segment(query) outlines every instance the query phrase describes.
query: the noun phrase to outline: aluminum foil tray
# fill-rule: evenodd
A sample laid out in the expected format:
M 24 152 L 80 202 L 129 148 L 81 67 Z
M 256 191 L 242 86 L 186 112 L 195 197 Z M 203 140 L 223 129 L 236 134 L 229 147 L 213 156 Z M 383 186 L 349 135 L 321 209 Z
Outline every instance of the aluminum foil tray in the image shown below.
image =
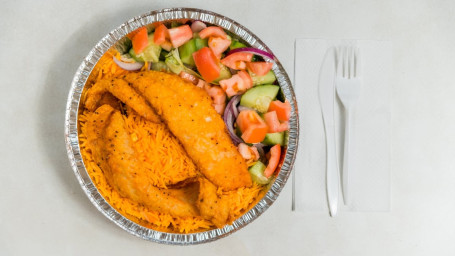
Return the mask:
M 159 21 L 167 21 L 179 19 L 193 19 L 219 26 L 235 34 L 253 47 L 273 53 L 257 36 L 246 28 L 233 20 L 219 14 L 205 10 L 189 8 L 170 8 L 150 12 L 133 18 L 118 27 L 102 38 L 88 54 L 79 67 L 72 82 L 67 102 L 65 124 L 65 139 L 68 156 L 75 174 L 82 188 L 95 207 L 109 219 L 126 231 L 136 236 L 147 240 L 165 244 L 173 244 L 186 245 L 210 242 L 227 236 L 247 225 L 260 216 L 263 212 L 269 208 L 276 199 L 290 176 L 296 154 L 299 132 L 299 123 L 296 99 L 290 80 L 279 60 L 275 59 L 273 69 L 286 98 L 291 103 L 292 109 L 290 124 L 289 141 L 284 162 L 278 176 L 264 197 L 249 211 L 229 225 L 222 228 L 197 233 L 181 234 L 161 232 L 141 226 L 123 216 L 114 209 L 100 194 L 90 178 L 84 165 L 79 146 L 78 133 L 78 113 L 82 91 L 91 72 L 101 56 L 117 42 L 129 33 L 142 26 Z

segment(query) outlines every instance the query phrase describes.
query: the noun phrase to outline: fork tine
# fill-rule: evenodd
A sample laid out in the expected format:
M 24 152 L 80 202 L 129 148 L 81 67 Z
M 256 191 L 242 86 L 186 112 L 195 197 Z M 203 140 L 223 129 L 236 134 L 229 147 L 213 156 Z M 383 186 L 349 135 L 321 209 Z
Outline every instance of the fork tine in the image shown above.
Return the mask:
M 335 47 L 336 53 L 336 63 L 337 61 L 336 67 L 336 71 L 337 77 L 339 77 L 341 73 L 340 71 L 341 65 L 340 67 L 341 54 L 340 47 Z
M 355 54 L 355 77 L 360 77 L 362 75 L 362 71 L 360 50 L 357 46 L 355 49 L 354 56 Z
M 353 46 L 349 47 L 349 58 L 348 56 L 349 62 L 349 78 L 354 78 L 355 76 L 355 50 Z
M 346 71 L 345 74 L 345 78 L 349 78 L 350 76 L 350 48 L 351 47 L 347 46 L 345 48 L 345 57 L 344 55 L 345 61 L 345 67 Z
M 346 46 L 344 48 L 344 77 L 347 78 L 349 77 L 349 48 L 350 47 Z
M 344 48 L 343 61 L 344 77 L 347 78 L 349 77 L 349 55 L 348 48 L 346 45 Z

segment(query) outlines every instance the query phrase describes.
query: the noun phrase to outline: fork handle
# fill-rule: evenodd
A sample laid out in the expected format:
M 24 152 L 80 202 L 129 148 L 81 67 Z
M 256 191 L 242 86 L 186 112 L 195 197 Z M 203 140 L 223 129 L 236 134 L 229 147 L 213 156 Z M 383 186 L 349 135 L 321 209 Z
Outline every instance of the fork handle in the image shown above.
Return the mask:
M 351 166 L 351 154 L 350 143 L 351 135 L 352 113 L 352 108 L 346 108 L 345 111 L 345 129 L 343 158 L 342 181 L 342 188 L 344 204 L 347 205 L 351 204 L 350 203 L 349 184 L 349 173 Z

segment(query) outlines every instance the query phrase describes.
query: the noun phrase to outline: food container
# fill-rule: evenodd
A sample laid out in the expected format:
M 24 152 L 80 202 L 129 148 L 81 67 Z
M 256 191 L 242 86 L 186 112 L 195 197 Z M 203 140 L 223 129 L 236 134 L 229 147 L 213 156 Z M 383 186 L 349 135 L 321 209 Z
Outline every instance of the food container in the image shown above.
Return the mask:
M 229 225 L 222 228 L 196 233 L 182 234 L 161 232 L 138 225 L 120 214 L 101 196 L 88 174 L 83 161 L 79 146 L 78 131 L 78 116 L 81 94 L 91 72 L 101 56 L 119 40 L 129 33 L 142 26 L 159 21 L 167 21 L 179 19 L 186 19 L 199 20 L 219 26 L 235 34 L 253 47 L 270 52 L 269 48 L 256 36 L 246 28 L 234 21 L 224 16 L 205 10 L 189 8 L 171 8 L 151 12 L 133 18 L 116 28 L 99 41 L 83 61 L 76 73 L 72 82 L 67 102 L 65 124 L 65 139 L 68 156 L 75 174 L 82 188 L 95 207 L 109 219 L 126 231 L 143 239 L 165 244 L 178 244 L 183 245 L 204 243 L 216 240 L 229 235 L 247 225 L 260 216 L 276 199 L 290 176 L 296 154 L 299 131 L 299 123 L 296 98 L 289 78 L 279 61 L 275 59 L 273 69 L 286 99 L 290 101 L 292 108 L 290 123 L 289 140 L 284 162 L 278 175 L 263 198 L 249 211 Z

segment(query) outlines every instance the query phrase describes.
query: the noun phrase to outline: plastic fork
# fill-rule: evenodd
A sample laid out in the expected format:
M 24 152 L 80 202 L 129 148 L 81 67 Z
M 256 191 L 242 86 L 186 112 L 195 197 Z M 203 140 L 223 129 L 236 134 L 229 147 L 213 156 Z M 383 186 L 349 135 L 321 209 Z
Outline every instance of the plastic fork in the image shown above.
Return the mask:
M 342 188 L 344 204 L 349 205 L 350 204 L 349 183 L 349 171 L 351 167 L 352 152 L 350 148 L 352 119 L 355 106 L 360 96 L 362 86 L 362 82 L 360 77 L 361 73 L 360 53 L 358 48 L 350 46 L 346 46 L 337 48 L 337 54 L 338 58 L 337 67 L 336 88 L 337 94 L 343 105 L 345 110 L 345 126 L 344 147 L 343 156 L 342 179 Z

